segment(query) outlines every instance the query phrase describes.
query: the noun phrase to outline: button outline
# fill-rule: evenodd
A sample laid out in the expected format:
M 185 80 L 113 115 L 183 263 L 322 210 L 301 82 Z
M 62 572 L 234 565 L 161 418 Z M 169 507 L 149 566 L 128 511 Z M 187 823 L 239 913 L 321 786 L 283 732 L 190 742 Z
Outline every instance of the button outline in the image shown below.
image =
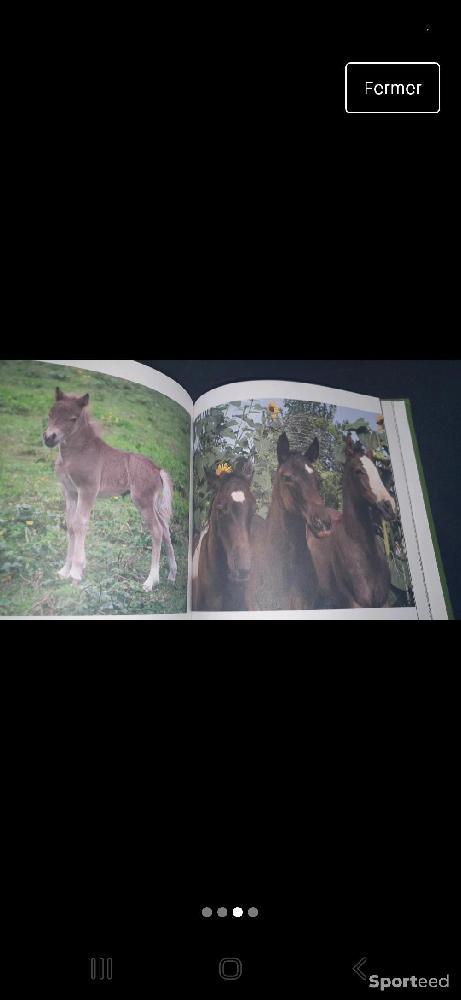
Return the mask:
M 441 68 L 439 63 L 435 61 L 351 61 L 345 64 L 345 110 L 347 114 L 439 114 L 441 102 L 440 99 L 441 86 L 440 88 Z M 433 65 L 438 67 L 438 107 L 436 111 L 352 111 L 347 108 L 347 67 L 351 65 L 368 65 L 366 66 L 380 65 L 384 66 L 391 65 L 402 65 L 407 66 L 416 65 L 420 66 Z
M 219 960 L 219 974 L 223 980 L 231 981 L 239 979 L 242 975 L 243 971 L 242 963 L 240 959 L 235 957 L 227 957 Z M 227 962 L 233 962 L 237 964 L 239 970 L 237 975 L 233 976 L 227 976 L 223 974 L 222 969 L 223 963 Z

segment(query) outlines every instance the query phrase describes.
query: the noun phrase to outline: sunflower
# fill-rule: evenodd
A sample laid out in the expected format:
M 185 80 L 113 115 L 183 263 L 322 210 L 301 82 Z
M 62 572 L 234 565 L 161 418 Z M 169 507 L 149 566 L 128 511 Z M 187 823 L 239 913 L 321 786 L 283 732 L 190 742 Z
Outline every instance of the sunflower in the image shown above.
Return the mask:
M 280 407 L 273 401 L 271 401 L 267 406 L 267 410 L 269 413 L 274 421 L 280 412 Z
M 216 469 L 216 475 L 219 476 L 223 474 L 228 474 L 232 472 L 232 467 L 226 462 L 222 463 L 219 463 Z

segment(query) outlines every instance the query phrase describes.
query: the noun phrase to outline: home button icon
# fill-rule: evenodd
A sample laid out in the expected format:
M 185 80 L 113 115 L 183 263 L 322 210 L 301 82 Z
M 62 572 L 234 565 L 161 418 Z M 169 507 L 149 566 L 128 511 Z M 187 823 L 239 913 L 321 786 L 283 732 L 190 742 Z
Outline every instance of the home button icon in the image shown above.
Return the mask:
M 223 980 L 237 980 L 242 974 L 243 969 L 240 959 L 236 958 L 222 958 L 219 963 L 219 974 Z

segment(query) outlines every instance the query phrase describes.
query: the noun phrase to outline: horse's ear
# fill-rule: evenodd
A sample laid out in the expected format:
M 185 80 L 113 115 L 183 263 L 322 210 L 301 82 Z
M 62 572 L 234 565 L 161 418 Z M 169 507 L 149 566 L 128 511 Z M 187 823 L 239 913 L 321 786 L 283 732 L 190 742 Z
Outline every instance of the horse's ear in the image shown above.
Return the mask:
M 206 469 L 206 476 L 208 485 L 212 490 L 216 491 L 220 484 L 220 477 L 216 473 L 216 468 Z
M 77 403 L 79 407 L 83 408 L 87 406 L 89 401 L 89 395 L 88 393 L 77 399 Z
M 249 484 L 250 484 L 253 478 L 254 472 L 255 467 L 253 458 L 245 460 L 241 460 L 237 465 L 235 471 L 241 476 L 246 479 Z
M 61 391 L 59 387 L 56 387 L 55 392 L 55 394 L 56 402 L 65 398 L 65 394 Z
M 288 460 L 290 452 L 290 447 L 289 442 L 287 436 L 285 432 L 283 432 L 278 439 L 277 446 L 277 456 L 279 465 Z
M 309 447 L 304 454 L 307 461 L 311 463 L 316 461 L 319 456 L 319 442 L 316 436 L 313 441 Z
M 345 447 L 346 455 L 349 456 L 353 455 L 355 451 L 354 442 L 353 442 L 351 433 L 349 432 L 346 439 Z

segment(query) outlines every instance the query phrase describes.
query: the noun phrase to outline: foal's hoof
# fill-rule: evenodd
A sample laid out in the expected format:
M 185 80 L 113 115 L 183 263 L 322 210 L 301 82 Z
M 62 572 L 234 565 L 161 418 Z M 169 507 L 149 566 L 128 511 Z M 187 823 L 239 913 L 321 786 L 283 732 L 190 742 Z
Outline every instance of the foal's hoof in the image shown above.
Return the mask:
M 174 583 L 176 578 L 176 571 L 170 571 L 169 575 L 168 576 L 168 581 L 170 581 Z
M 66 579 L 69 578 L 70 574 L 70 569 L 69 569 L 65 566 L 58 571 L 58 576 L 62 578 L 62 579 Z
M 73 584 L 76 585 L 80 583 L 82 579 L 82 574 L 78 574 L 74 572 L 71 571 L 69 575 L 71 579 Z
M 143 585 L 143 590 L 146 592 L 151 592 L 154 586 L 158 585 L 159 583 L 159 579 L 153 579 L 147 578 Z

